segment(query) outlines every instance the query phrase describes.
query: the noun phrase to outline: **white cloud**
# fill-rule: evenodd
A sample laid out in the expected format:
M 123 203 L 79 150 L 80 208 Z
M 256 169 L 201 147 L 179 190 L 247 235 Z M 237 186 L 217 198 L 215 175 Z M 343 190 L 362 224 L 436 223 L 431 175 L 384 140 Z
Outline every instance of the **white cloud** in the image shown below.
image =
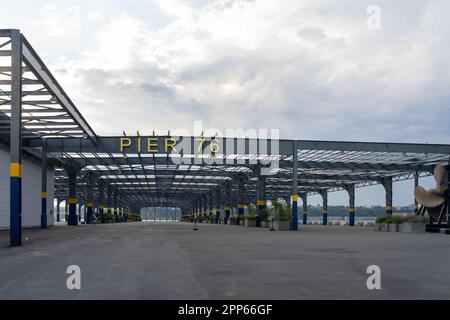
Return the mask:
M 80 23 L 81 18 L 80 7 L 71 5 L 62 9 L 58 7 L 50 5 L 46 5 L 41 9 L 39 20 L 35 23 L 36 27 L 42 28 L 46 36 L 52 37 L 65 35 L 78 36 L 80 35 Z
M 99 10 L 81 8 L 82 16 L 91 11 L 82 25 L 82 54 L 73 57 L 69 52 L 56 52 L 52 59 L 57 76 L 87 118 L 101 134 L 117 134 L 123 130 L 149 132 L 154 129 L 166 130 L 178 127 L 191 127 L 194 120 L 202 120 L 212 127 L 259 127 L 280 128 L 282 137 L 329 139 L 449 142 L 447 125 L 442 119 L 449 115 L 447 104 L 450 73 L 447 61 L 449 35 L 445 14 L 450 6 L 445 0 L 426 3 L 415 1 L 377 1 L 382 11 L 382 30 L 368 30 L 366 25 L 368 1 L 223 1 L 192 2 L 171 0 L 167 1 L 153 1 L 161 16 L 170 18 L 156 27 L 145 19 L 145 10 L 132 10 L 106 15 Z M 51 9 L 49 22 L 41 22 L 44 28 L 57 29 L 64 15 Z

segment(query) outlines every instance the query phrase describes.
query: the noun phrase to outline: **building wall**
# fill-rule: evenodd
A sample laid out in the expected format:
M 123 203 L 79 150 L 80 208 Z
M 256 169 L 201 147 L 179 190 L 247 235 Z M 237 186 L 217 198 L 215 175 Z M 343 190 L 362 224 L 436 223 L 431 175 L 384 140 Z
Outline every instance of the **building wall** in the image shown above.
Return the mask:
M 41 204 L 41 164 L 37 161 L 24 158 L 22 169 L 22 227 L 35 227 L 40 226 Z M 9 166 L 10 162 L 9 151 L 3 147 L 0 147 L 0 229 L 9 229 L 10 221 L 10 187 Z M 54 225 L 54 219 L 54 170 L 49 167 L 47 178 L 47 187 L 48 191 L 47 198 L 47 217 L 48 225 Z

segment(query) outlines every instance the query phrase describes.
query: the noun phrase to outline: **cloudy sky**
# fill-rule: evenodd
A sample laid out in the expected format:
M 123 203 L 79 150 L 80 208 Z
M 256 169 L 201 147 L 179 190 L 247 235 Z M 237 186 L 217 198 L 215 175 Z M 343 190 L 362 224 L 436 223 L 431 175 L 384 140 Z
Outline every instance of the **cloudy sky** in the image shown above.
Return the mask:
M 387 0 L 383 1 L 347 0 L 234 0 L 182 0 L 13 1 L 1 0 L 2 4 L 1 28 L 20 28 L 52 71 L 97 133 L 102 135 L 140 132 L 144 134 L 152 131 L 163 132 L 180 128 L 192 130 L 194 121 L 203 121 L 204 128 L 269 128 L 279 129 L 282 138 L 343 140 L 450 143 L 449 108 L 450 82 L 450 23 L 448 19 L 450 0 Z M 380 29 L 367 28 L 374 16 L 366 11 L 371 4 L 381 8 Z M 382 192 L 366 192 L 367 196 L 360 194 L 360 202 L 384 202 Z M 402 187 L 396 199 L 397 204 L 412 203 L 410 188 Z

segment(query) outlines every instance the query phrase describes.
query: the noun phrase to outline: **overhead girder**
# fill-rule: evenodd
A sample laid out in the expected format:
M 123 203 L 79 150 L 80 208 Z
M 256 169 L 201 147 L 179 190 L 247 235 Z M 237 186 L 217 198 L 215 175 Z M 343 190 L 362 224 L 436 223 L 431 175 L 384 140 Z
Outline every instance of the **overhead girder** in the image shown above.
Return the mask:
M 80 165 L 85 167 L 82 172 L 95 171 L 97 175 L 115 186 L 123 193 L 127 195 L 131 192 L 138 189 L 153 192 L 158 199 L 170 195 L 179 196 L 184 193 L 189 192 L 199 197 L 203 194 L 210 194 L 226 182 L 236 185 L 235 179 L 240 173 L 245 173 L 249 178 L 246 184 L 245 198 L 252 199 L 256 193 L 256 177 L 254 171 L 255 164 L 246 164 L 230 163 L 223 165 L 217 164 L 213 165 L 209 164 L 205 165 L 173 164 L 170 157 L 143 157 L 139 155 L 94 155 L 64 154 L 59 153 L 54 156 L 65 157 L 76 160 Z M 326 190 L 332 191 L 341 190 L 347 185 L 363 186 L 378 183 L 385 177 L 393 177 L 408 176 L 414 172 L 432 172 L 435 163 L 442 162 L 430 157 L 428 162 L 420 161 L 414 163 L 400 162 L 396 163 L 382 162 L 332 161 L 317 160 L 313 161 L 298 161 L 298 182 L 299 192 L 314 193 Z M 285 158 L 278 163 L 279 167 L 275 174 L 267 176 L 267 197 L 289 196 L 292 185 L 292 159 Z M 59 182 L 64 183 L 65 178 L 58 176 L 56 186 L 59 187 Z M 232 194 L 237 195 L 237 187 L 232 187 Z
M 108 180 L 113 176 L 125 176 L 124 180 L 129 176 L 140 176 L 149 175 L 158 177 L 167 176 L 173 177 L 176 176 L 182 176 L 186 178 L 197 177 L 208 177 L 214 175 L 206 169 L 204 170 L 171 170 L 139 169 L 137 170 L 101 170 L 95 171 L 101 178 Z M 368 180 L 377 181 L 385 175 L 379 174 L 378 175 L 372 174 L 373 175 L 355 174 L 351 175 L 347 174 L 326 174 L 304 173 L 299 170 L 298 178 L 305 180 L 331 180 L 354 181 L 366 181 Z M 268 179 L 281 178 L 292 178 L 292 172 L 280 172 L 269 176 Z M 222 178 L 235 178 L 238 173 L 232 172 L 227 172 L 216 170 L 221 175 L 216 175 Z
M 450 155 L 450 145 L 437 144 L 397 143 L 361 142 L 333 141 L 298 140 L 289 140 L 281 139 L 276 141 L 278 142 L 278 155 L 292 155 L 292 147 L 293 141 L 297 143 L 298 150 L 312 151 L 316 150 L 323 151 L 360 152 L 387 153 L 398 153 L 437 154 Z M 118 151 L 119 144 L 118 137 L 99 137 L 97 143 L 93 143 L 86 139 L 80 138 L 71 138 L 70 140 L 58 138 L 52 139 L 52 143 L 48 145 L 49 151 L 74 152 L 97 152 L 95 153 L 109 152 L 113 153 Z M 256 139 L 261 146 L 267 145 L 266 152 L 258 152 L 262 154 L 271 154 L 271 139 L 264 139 L 232 138 L 217 137 L 221 142 L 223 154 L 239 154 L 238 150 L 238 146 L 244 146 L 243 152 L 250 153 L 254 150 L 249 147 Z M 196 142 L 199 137 L 194 137 L 190 136 L 180 137 L 172 136 L 178 141 L 191 140 L 191 151 L 195 151 Z M 28 144 L 32 146 L 40 147 L 40 141 L 31 139 Z M 144 136 L 143 138 L 150 137 L 155 138 L 166 138 L 166 136 Z M 135 136 L 125 136 L 135 141 L 139 137 Z M 135 149 L 130 149 L 130 154 Z M 229 147 L 234 144 L 234 148 Z M 204 138 L 211 139 L 209 136 Z M 183 151 L 187 153 L 188 149 Z
M 353 162 L 329 161 L 304 161 L 298 160 L 299 170 L 306 169 L 348 170 L 354 172 L 367 170 L 370 171 L 420 171 L 432 172 L 436 163 L 444 163 L 444 161 L 438 161 L 428 164 L 421 164 L 413 163 L 409 164 L 395 163 L 375 163 Z M 73 155 L 68 157 L 75 160 L 83 167 L 93 165 L 103 165 L 107 166 L 116 165 L 124 166 L 143 165 L 161 165 L 176 166 L 167 158 L 147 158 L 131 157 L 123 158 L 119 155 L 113 159 L 108 157 L 78 158 Z M 232 163 L 228 164 L 204 165 L 204 166 L 221 170 L 225 168 L 230 171 L 234 168 L 246 168 L 246 164 L 235 164 Z M 278 162 L 279 168 L 292 168 L 292 161 L 286 160 L 282 160 Z M 64 155 L 53 153 L 52 155 L 58 158 L 64 158 Z

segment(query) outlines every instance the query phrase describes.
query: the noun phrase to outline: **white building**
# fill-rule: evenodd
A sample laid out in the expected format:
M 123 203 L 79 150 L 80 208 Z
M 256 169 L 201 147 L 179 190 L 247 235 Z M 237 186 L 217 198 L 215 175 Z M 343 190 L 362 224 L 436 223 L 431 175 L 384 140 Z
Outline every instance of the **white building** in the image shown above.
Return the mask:
M 31 158 L 23 155 L 22 178 L 22 227 L 40 227 L 41 221 L 41 179 L 42 173 L 40 160 Z M 0 229 L 9 229 L 10 223 L 10 178 L 9 171 L 10 159 L 9 150 L 7 147 L 0 145 Z M 49 167 L 47 177 L 47 221 L 49 226 L 54 224 L 55 217 L 54 208 L 54 168 Z

